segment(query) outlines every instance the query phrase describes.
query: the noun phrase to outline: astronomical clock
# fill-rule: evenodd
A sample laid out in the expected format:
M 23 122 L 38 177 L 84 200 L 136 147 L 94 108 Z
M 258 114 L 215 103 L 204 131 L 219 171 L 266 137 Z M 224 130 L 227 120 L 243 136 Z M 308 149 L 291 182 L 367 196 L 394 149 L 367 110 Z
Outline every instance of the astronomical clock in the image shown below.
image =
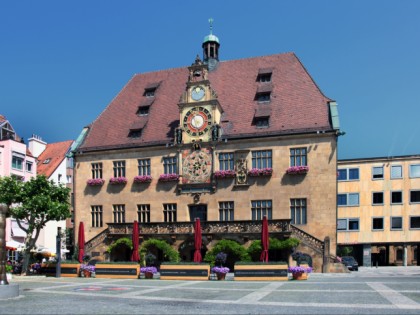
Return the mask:
M 212 176 L 214 160 L 213 149 L 215 142 L 219 140 L 221 132 L 219 124 L 222 110 L 215 92 L 211 87 L 210 81 L 208 79 L 208 66 L 202 62 L 197 55 L 196 61 L 189 68 L 189 76 L 186 85 L 186 89 L 182 96 L 178 105 L 180 112 L 180 124 L 175 133 L 175 142 L 181 149 L 181 153 L 182 159 L 181 164 L 183 184 L 210 184 Z

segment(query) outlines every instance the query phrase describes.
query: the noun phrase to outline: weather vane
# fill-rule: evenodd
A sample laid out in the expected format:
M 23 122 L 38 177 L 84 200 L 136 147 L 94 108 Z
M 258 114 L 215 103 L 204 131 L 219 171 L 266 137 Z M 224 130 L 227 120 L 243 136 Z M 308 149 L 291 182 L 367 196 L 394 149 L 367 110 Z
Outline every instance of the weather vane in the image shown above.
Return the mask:
M 212 29 L 213 25 L 212 27 L 213 22 L 213 18 L 211 18 L 207 21 L 209 21 L 210 27 L 210 34 L 212 34 Z

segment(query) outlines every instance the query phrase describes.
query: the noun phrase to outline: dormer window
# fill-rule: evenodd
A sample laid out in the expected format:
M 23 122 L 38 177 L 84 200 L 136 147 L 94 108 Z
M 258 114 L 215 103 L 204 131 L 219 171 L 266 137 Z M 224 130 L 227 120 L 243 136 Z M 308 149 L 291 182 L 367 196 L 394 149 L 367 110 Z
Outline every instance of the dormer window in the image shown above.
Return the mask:
M 43 163 L 44 164 L 49 164 L 51 162 L 51 158 L 48 158 L 44 160 Z
M 270 82 L 271 82 L 271 80 L 273 69 L 271 68 L 260 68 L 258 72 L 257 79 L 256 81 L 261 83 Z
M 144 116 L 149 114 L 149 112 L 150 106 L 141 106 L 138 108 L 137 115 L 140 116 Z
M 155 95 L 156 88 L 152 89 L 145 89 L 145 91 L 143 95 L 143 96 L 150 97 L 154 97 Z
M 271 97 L 271 92 L 259 92 L 261 93 L 257 93 L 255 97 L 255 100 L 259 102 L 269 102 Z
M 142 133 L 142 129 L 131 129 L 128 136 L 130 138 L 140 138 Z
M 257 128 L 265 128 L 269 127 L 269 117 L 258 117 L 260 118 L 255 118 L 255 124 Z
M 271 73 L 262 73 L 257 76 L 257 82 L 263 83 L 266 82 L 271 82 Z

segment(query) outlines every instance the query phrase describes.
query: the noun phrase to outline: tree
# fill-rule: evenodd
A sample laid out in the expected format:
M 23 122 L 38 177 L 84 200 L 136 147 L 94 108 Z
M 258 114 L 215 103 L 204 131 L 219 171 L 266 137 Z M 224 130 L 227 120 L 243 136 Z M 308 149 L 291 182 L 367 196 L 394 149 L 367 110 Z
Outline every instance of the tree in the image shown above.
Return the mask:
M 20 228 L 26 233 L 23 266 L 22 272 L 27 272 L 31 250 L 34 249 L 40 232 L 47 222 L 52 221 L 61 221 L 71 216 L 69 200 L 70 189 L 61 184 L 57 185 L 51 180 L 50 182 L 45 176 L 40 175 L 26 182 L 17 184 L 18 189 L 13 190 L 17 195 L 11 199 L 11 189 L 6 191 L 6 193 L 0 192 L 0 200 L 16 202 L 18 204 L 9 208 L 10 215 L 14 217 Z M 0 180 L 11 183 L 9 179 L 4 178 Z
M 0 177 L 0 203 L 6 204 L 9 208 L 9 210 L 12 205 L 12 204 L 16 203 L 23 187 L 23 182 L 13 177 Z M 8 216 L 8 214 L 5 215 Z

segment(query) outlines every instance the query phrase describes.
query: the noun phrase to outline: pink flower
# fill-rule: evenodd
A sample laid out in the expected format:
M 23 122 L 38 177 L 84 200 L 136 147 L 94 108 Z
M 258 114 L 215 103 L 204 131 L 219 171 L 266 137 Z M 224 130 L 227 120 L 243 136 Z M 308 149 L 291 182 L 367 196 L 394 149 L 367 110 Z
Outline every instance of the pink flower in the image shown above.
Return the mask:
M 126 184 L 127 182 L 127 181 L 126 177 L 113 177 L 111 178 L 110 179 L 110 184 Z
M 287 174 L 305 174 L 309 171 L 309 167 L 307 166 L 290 166 L 286 171 Z
M 137 183 L 147 183 L 152 181 L 152 177 L 149 175 L 139 175 L 134 177 L 134 182 Z
M 159 181 L 178 181 L 179 179 L 179 175 L 174 173 L 170 174 L 163 174 L 159 176 Z
M 94 178 L 96 179 L 91 179 L 87 180 L 87 185 L 92 186 L 102 186 L 104 184 L 105 180 L 101 178 Z

